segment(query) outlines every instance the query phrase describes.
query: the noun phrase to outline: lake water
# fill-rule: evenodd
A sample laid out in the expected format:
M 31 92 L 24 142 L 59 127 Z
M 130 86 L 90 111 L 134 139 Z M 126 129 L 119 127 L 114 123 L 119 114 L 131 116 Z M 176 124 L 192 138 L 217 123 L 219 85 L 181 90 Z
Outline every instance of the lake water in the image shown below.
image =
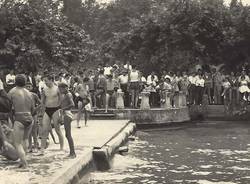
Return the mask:
M 173 184 L 177 183 L 184 184 L 250 184 L 250 153 L 247 148 L 250 147 L 250 124 L 237 122 L 233 123 L 228 122 L 224 123 L 220 122 L 215 123 L 214 122 L 203 124 L 199 123 L 182 127 L 170 129 L 155 129 L 144 131 L 138 131 L 136 135 L 136 141 L 129 141 L 129 152 L 123 156 L 118 154 L 114 156 L 112 167 L 109 171 L 103 172 L 94 171 L 89 174 L 87 180 L 86 178 L 80 183 L 101 184 L 138 184 L 147 184 L 162 183 Z

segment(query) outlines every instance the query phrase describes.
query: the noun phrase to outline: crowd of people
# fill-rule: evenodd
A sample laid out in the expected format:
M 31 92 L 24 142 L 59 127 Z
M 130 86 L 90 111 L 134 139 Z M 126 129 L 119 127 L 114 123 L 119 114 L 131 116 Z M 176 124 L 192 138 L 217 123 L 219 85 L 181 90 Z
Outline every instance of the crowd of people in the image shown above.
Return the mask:
M 153 71 L 146 77 L 135 65 L 131 65 L 129 62 L 123 65 L 112 64 L 100 65 L 95 69 L 83 69 L 72 72 L 62 71 L 55 73 L 50 71 L 33 73 L 19 74 L 15 74 L 13 69 L 7 75 L 1 76 L 0 85 L 0 117 L 1 121 L 0 132 L 0 146 L 1 154 L 10 159 L 15 160 L 20 159 L 20 167 L 27 167 L 26 152 L 37 152 L 38 155 L 44 155 L 45 149 L 49 146 L 47 141 L 53 125 L 58 136 L 61 150 L 64 150 L 64 139 L 60 127 L 63 123 L 70 151 L 69 157 L 75 158 L 74 142 L 71 133 L 71 123 L 73 119 L 72 108 L 78 108 L 77 119 L 77 128 L 81 128 L 81 120 L 84 115 L 85 125 L 87 125 L 89 113 L 97 108 L 104 108 L 106 113 L 109 108 L 116 108 L 117 93 L 122 91 L 125 108 L 140 108 L 141 97 L 142 92 L 148 92 L 150 105 L 152 107 L 159 107 L 166 103 L 166 94 L 170 98 L 171 106 L 175 107 L 174 97 L 180 93 L 185 94 L 188 105 L 217 104 L 224 104 L 226 108 L 237 106 L 239 103 L 245 111 L 250 100 L 249 89 L 250 80 L 245 69 L 236 74 L 232 72 L 228 75 L 213 68 L 209 71 L 199 68 L 193 72 L 172 72 L 162 71 L 159 75 Z M 40 122 L 39 116 L 43 116 Z

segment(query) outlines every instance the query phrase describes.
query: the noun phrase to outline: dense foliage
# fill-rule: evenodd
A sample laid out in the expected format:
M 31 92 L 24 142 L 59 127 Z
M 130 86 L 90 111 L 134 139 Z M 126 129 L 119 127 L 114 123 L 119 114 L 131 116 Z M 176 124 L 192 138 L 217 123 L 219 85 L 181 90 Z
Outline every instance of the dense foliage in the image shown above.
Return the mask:
M 250 44 L 250 6 L 244 6 L 236 0 L 232 0 L 229 6 L 224 4 L 222 0 L 126 0 L 115 0 L 108 4 L 100 4 L 93 0 L 61 0 L 31 0 L 25 3 L 9 3 L 1 4 L 0 11 L 0 61 L 9 62 L 14 62 L 17 66 L 26 64 L 30 66 L 40 64 L 47 67 L 44 63 L 69 65 L 69 63 L 78 62 L 83 63 L 90 62 L 94 63 L 110 61 L 118 61 L 123 62 L 130 61 L 138 66 L 145 72 L 165 70 L 177 70 L 190 68 L 196 64 L 218 64 L 225 63 L 229 69 L 234 69 L 242 63 L 249 62 Z
M 73 63 L 83 63 L 95 57 L 94 42 L 90 40 L 89 36 L 80 27 L 68 22 L 67 19 L 60 14 L 59 6 L 60 5 L 51 1 L 39 0 L 32 0 L 20 3 L 19 2 L 15 3 L 6 0 L 0 7 L 0 59 L 1 63 L 6 64 L 9 66 L 14 66 L 19 70 L 27 69 L 31 71 L 40 68 L 49 68 L 49 66 L 58 66 L 69 67 Z
M 103 40 L 102 50 L 105 55 L 109 55 L 116 60 L 124 61 L 129 60 L 140 66 L 144 71 L 149 72 L 153 69 L 157 71 L 164 69 L 167 70 L 176 70 L 190 68 L 196 64 L 212 64 L 217 65 L 223 63 L 230 69 L 234 69 L 242 63 L 249 62 L 250 44 L 250 6 L 244 6 L 236 0 L 233 0 L 230 6 L 226 6 L 222 0 L 204 0 L 200 1 L 194 0 L 175 0 L 163 1 L 144 0 L 143 4 L 137 3 L 143 1 L 129 0 L 120 0 L 107 6 L 101 11 L 109 15 L 100 17 L 102 23 L 97 30 L 102 30 L 98 35 L 102 34 L 109 31 L 113 34 L 108 37 Z M 92 37 L 98 39 L 98 37 Z

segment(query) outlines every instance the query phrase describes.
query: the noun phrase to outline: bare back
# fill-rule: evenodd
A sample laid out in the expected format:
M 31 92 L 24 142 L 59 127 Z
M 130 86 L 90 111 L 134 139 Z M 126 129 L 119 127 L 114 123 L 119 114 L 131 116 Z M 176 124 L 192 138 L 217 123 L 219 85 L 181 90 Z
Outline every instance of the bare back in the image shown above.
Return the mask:
M 32 94 L 27 90 L 25 88 L 15 87 L 8 94 L 13 103 L 13 108 L 15 112 L 28 112 L 33 113 L 34 105 L 32 97 Z

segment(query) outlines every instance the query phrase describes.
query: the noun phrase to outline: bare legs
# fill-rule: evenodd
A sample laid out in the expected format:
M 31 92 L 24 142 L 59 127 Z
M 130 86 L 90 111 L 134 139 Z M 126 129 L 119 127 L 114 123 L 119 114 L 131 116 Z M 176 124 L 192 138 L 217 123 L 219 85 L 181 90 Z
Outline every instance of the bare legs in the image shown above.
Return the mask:
M 106 94 L 106 98 L 105 107 L 105 113 L 109 112 L 108 111 L 108 107 L 109 105 L 110 95 L 108 94 Z
M 69 146 L 70 152 L 69 157 L 74 158 L 76 157 L 74 146 L 73 137 L 72 139 L 71 130 L 71 125 L 72 119 L 70 117 L 66 116 L 64 116 L 64 121 L 65 135 L 67 139 Z
M 29 137 L 29 148 L 28 148 L 31 153 L 33 151 L 32 146 L 32 141 L 33 139 L 34 147 L 35 151 L 37 151 L 38 147 L 38 137 L 37 139 L 38 135 L 38 128 L 37 117 L 34 117 L 34 122 L 31 133 Z
M 18 155 L 20 159 L 20 167 L 25 168 L 27 167 L 26 153 L 28 140 L 29 136 L 29 134 L 32 128 L 32 124 L 28 127 L 23 127 L 25 126 L 21 123 L 17 121 L 14 122 L 13 132 L 14 144 Z
M 83 108 L 83 104 L 82 102 L 78 102 L 78 106 L 77 121 L 77 128 L 81 128 L 80 123 L 81 120 L 84 114 L 85 126 L 87 126 L 87 122 L 89 114 L 88 116 L 88 112 L 84 106 Z
M 49 133 L 51 125 L 51 120 L 47 114 L 45 112 L 43 117 L 42 124 L 42 129 L 41 149 L 41 154 L 43 154 L 45 147 L 46 149 L 47 144 L 47 140 Z M 52 119 L 54 123 L 54 127 L 59 139 L 60 146 L 60 150 L 63 150 L 64 145 L 64 141 L 62 133 L 60 129 L 60 111 L 58 110 L 53 114 Z
M 77 120 L 77 128 L 81 128 L 80 124 L 80 120 L 81 120 L 83 114 L 82 113 L 83 103 L 79 101 L 78 103 L 78 107 Z

